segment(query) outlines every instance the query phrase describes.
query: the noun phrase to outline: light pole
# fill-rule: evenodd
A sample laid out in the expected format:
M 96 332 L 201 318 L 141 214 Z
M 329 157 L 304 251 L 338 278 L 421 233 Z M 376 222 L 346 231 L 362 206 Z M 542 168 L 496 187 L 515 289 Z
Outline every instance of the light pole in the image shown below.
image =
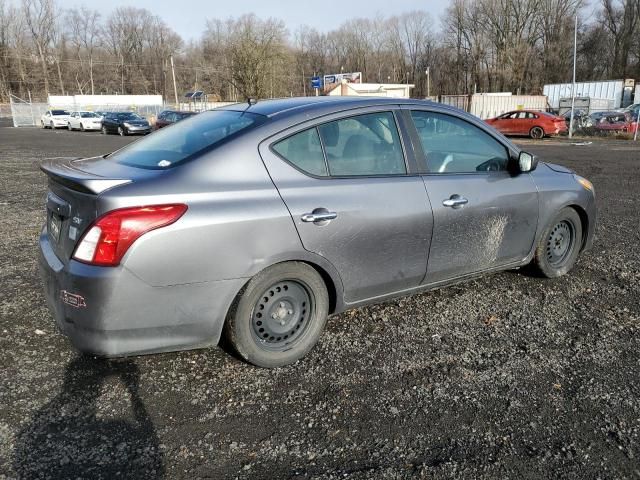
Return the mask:
M 573 130 L 574 116 L 575 100 L 576 78 L 576 67 L 577 45 L 577 31 L 578 17 L 576 12 L 574 32 L 574 44 L 573 67 L 573 77 L 571 93 L 572 98 L 571 107 L 571 112 L 569 129 L 569 133 L 568 137 L 572 139 Z
M 425 73 L 427 77 L 427 97 L 430 97 L 430 67 L 427 67 Z

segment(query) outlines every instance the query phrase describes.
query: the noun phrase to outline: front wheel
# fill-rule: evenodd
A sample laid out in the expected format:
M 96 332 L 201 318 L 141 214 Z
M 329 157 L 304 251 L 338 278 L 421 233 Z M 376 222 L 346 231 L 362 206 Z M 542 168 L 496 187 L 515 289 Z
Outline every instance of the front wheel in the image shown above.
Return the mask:
M 70 123 L 68 123 L 67 127 L 69 131 L 72 131 L 72 127 Z
M 101 131 L 101 132 L 103 135 L 107 135 L 108 132 L 106 126 L 102 126 Z
M 123 127 L 119 126 L 118 129 L 118 134 L 121 136 L 126 136 L 127 134 L 126 130 Z
M 293 363 L 308 353 L 318 341 L 325 326 L 329 308 L 328 292 L 322 277 L 309 265 L 299 262 L 285 262 L 271 267 L 258 274 L 250 280 L 234 304 L 225 323 L 224 336 L 242 358 L 255 365 L 266 368 L 273 368 Z
M 579 216 L 573 208 L 567 207 L 559 212 L 548 225 L 538 243 L 535 253 L 533 262 L 541 274 L 548 278 L 553 278 L 561 276 L 569 272 L 576 263 L 582 244 L 582 224 Z
M 85 130 L 85 129 L 82 123 L 81 122 L 80 127 L 81 132 L 84 132 Z
M 544 130 L 541 127 L 537 126 L 531 129 L 529 134 L 532 139 L 540 139 L 544 138 L 545 134 Z

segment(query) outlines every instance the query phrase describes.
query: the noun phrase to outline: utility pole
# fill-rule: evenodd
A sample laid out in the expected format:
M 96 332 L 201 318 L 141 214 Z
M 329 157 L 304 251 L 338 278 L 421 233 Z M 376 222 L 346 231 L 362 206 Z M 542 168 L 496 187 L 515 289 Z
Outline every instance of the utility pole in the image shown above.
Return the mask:
M 578 16 L 576 11 L 574 34 L 574 44 L 573 67 L 573 77 L 571 93 L 572 98 L 571 107 L 571 112 L 568 138 L 572 138 L 573 132 L 574 116 L 575 100 L 576 78 L 576 69 L 577 47 L 577 34 Z
M 174 89 L 174 94 L 175 98 L 176 108 L 179 108 L 179 103 L 178 98 L 176 80 L 175 75 L 175 71 L 173 57 L 171 54 L 170 59 L 171 66 Z
M 427 78 L 427 97 L 430 97 L 430 67 L 427 67 L 426 71 L 425 71 Z

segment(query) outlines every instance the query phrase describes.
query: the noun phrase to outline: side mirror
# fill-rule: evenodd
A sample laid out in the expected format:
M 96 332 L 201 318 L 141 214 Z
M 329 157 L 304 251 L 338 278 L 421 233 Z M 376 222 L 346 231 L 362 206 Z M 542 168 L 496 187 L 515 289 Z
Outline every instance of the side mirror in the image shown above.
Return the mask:
M 518 158 L 518 167 L 519 171 L 523 173 L 530 172 L 536 169 L 538 162 L 537 158 L 534 155 L 527 152 L 521 151 Z

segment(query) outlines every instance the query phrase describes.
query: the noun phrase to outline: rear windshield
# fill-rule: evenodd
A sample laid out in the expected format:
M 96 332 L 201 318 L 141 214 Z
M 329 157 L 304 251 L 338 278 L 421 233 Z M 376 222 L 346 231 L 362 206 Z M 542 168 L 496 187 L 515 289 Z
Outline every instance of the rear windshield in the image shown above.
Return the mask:
M 264 122 L 267 117 L 247 112 L 219 110 L 205 112 L 190 117 L 176 124 L 170 128 L 161 129 L 146 137 L 127 146 L 107 157 L 122 164 L 140 168 L 153 169 L 164 169 L 177 165 L 193 155 L 208 149 L 239 132 Z
M 52 110 L 51 113 L 54 116 L 65 115 L 69 115 L 69 112 L 65 110 Z
M 94 114 L 96 113 L 88 112 L 82 112 L 81 115 L 82 118 L 95 118 L 99 115 Z

